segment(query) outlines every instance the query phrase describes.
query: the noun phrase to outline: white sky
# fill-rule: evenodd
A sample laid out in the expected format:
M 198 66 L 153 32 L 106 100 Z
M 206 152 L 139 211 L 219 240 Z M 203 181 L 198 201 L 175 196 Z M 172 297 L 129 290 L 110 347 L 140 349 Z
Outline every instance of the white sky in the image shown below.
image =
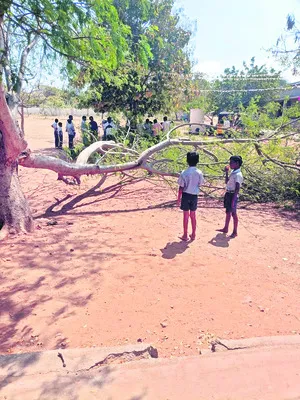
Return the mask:
M 300 17 L 300 0 L 192 0 L 176 0 L 176 6 L 183 8 L 186 16 L 192 21 L 197 21 L 197 31 L 192 43 L 195 49 L 194 56 L 197 63 L 193 70 L 206 73 L 212 78 L 223 72 L 225 68 L 234 66 L 241 69 L 243 61 L 250 62 L 251 57 L 255 56 L 258 65 L 264 64 L 283 71 L 283 67 L 277 64 L 271 54 L 265 51 L 275 45 L 278 38 L 284 31 L 288 13 Z M 300 80 L 300 76 L 292 76 L 291 71 L 285 71 L 282 76 L 291 81 Z

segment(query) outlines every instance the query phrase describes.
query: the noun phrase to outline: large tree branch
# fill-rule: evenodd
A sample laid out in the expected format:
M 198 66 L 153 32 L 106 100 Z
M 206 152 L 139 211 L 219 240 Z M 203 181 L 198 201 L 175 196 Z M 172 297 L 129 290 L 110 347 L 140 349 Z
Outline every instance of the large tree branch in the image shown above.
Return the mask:
M 20 165 L 30 168 L 34 168 L 47 169 L 56 172 L 61 176 L 67 176 L 78 177 L 84 175 L 93 175 L 102 174 L 127 170 L 133 169 L 139 167 L 139 165 L 137 161 L 120 164 L 104 166 L 100 166 L 95 164 L 77 164 L 64 161 L 54 157 L 46 156 L 39 154 L 27 153 L 23 153 L 19 160 Z

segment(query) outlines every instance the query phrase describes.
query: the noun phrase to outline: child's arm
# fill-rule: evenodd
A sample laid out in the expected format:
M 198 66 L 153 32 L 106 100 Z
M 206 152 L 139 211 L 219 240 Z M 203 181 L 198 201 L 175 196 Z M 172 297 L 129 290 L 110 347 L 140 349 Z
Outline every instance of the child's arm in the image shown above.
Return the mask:
M 179 186 L 178 192 L 177 203 L 178 207 L 180 207 L 183 190 L 183 187 Z
M 229 166 L 225 166 L 224 170 L 225 172 L 225 184 L 227 184 L 229 179 L 229 177 L 228 172 L 230 167 Z
M 236 184 L 233 198 L 232 199 L 232 208 L 234 208 L 234 205 L 236 201 L 236 199 L 238 195 L 240 188 L 240 183 L 236 182 Z

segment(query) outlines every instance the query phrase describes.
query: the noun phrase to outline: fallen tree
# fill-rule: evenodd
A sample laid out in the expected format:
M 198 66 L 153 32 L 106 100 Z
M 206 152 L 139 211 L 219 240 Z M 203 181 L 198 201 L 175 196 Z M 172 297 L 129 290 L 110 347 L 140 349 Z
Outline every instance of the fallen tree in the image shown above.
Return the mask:
M 0 145 L 0 222 L 2 226 L 2 236 L 10 232 L 31 231 L 33 227 L 33 222 L 29 206 L 20 186 L 18 175 L 18 164 L 24 167 L 52 170 L 58 174 L 58 179 L 65 180 L 70 176 L 80 185 L 80 177 L 84 175 L 104 175 L 109 173 L 122 172 L 133 170 L 144 170 L 152 174 L 167 177 L 177 177 L 180 169 L 184 169 L 186 152 L 194 149 L 203 153 L 199 166 L 211 170 L 211 174 L 207 173 L 209 193 L 223 186 L 209 182 L 222 179 L 222 170 L 235 146 L 240 146 L 240 151 L 245 147 L 246 154 L 254 152 L 262 163 L 272 163 L 283 169 L 300 172 L 299 159 L 295 159 L 294 163 L 276 159 L 261 148 L 267 143 L 291 140 L 297 135 L 296 131 L 283 133 L 279 130 L 270 132 L 266 135 L 254 138 L 204 138 L 197 140 L 186 138 L 172 138 L 174 132 L 190 125 L 184 124 L 175 127 L 168 134 L 166 139 L 140 152 L 133 148 L 128 148 L 125 144 L 112 141 L 101 141 L 94 143 L 82 151 L 77 158 L 76 162 L 67 161 L 51 156 L 31 152 L 18 126 L 14 121 L 6 103 L 4 90 L 0 88 L 0 106 L 1 111 L 0 128 L 1 132 Z M 88 161 L 97 155 L 92 164 Z M 288 129 L 286 124 L 283 129 Z M 168 153 L 171 149 L 174 153 Z

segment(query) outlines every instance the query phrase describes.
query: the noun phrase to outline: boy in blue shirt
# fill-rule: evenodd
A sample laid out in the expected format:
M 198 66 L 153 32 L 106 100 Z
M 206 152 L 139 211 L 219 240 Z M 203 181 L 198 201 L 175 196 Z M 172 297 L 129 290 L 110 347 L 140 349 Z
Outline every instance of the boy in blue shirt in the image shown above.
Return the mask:
M 178 194 L 177 203 L 181 210 L 183 210 L 183 236 L 180 238 L 185 241 L 189 240 L 188 239 L 188 226 L 189 218 L 191 218 L 192 232 L 190 236 L 190 240 L 195 240 L 196 236 L 196 213 L 198 200 L 198 196 L 200 187 L 204 182 L 203 173 L 195 167 L 199 161 L 199 154 L 195 152 L 187 152 L 187 162 L 189 167 L 180 174 L 178 181 L 179 187 Z
M 228 233 L 229 225 L 231 217 L 233 217 L 233 231 L 230 237 L 234 239 L 237 235 L 238 222 L 237 209 L 238 196 L 240 188 L 243 182 L 243 176 L 240 169 L 243 161 L 241 156 L 230 156 L 230 165 L 224 168 L 225 174 L 226 192 L 224 198 L 224 206 L 226 210 L 226 215 L 224 228 L 216 230 L 223 233 Z M 229 167 L 233 170 L 230 175 L 228 175 Z

